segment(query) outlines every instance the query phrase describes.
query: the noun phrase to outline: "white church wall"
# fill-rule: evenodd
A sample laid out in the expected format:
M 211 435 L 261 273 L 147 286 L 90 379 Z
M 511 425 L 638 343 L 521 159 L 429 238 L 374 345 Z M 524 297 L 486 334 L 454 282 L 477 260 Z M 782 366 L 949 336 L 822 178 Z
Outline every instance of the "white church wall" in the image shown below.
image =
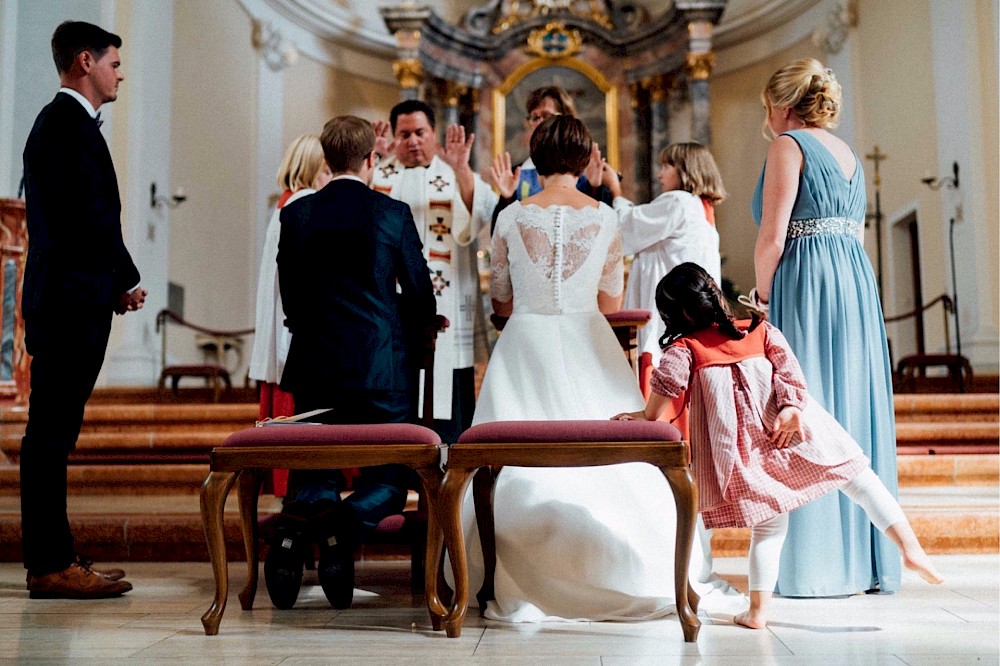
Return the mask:
M 774 71 L 791 60 L 806 57 L 820 57 L 821 53 L 806 38 L 746 66 L 729 70 L 712 78 L 710 87 L 712 114 L 712 152 L 717 161 L 729 196 L 717 209 L 717 225 L 720 235 L 720 250 L 724 257 L 723 275 L 734 281 L 744 294 L 755 285 L 753 249 L 758 230 L 750 212 L 751 200 L 770 144 L 761 134 L 764 112 L 760 99 L 760 91 Z
M 171 192 L 169 176 L 171 147 L 172 29 L 173 0 L 150 3 L 139 0 L 115 0 L 114 27 L 122 39 L 123 92 L 113 105 L 118 121 L 112 124 L 110 146 L 119 181 L 123 238 L 141 274 L 140 285 L 149 292 L 142 311 L 115 318 L 107 356 L 99 384 L 153 386 L 158 379 L 160 368 L 160 341 L 156 331 L 156 314 L 167 305 L 170 211 L 166 206 L 152 207 L 150 193 L 151 184 L 156 183 L 161 194 Z
M 822 28 L 827 14 L 845 3 L 825 0 L 785 26 L 753 40 L 718 50 L 718 67 L 711 81 L 713 149 L 731 197 L 717 210 L 722 250 L 728 259 L 723 269 L 745 292 L 754 284 L 752 250 L 756 231 L 749 214 L 749 204 L 767 148 L 759 133 L 762 114 L 758 93 L 772 72 L 787 61 L 812 56 L 832 65 L 843 83 L 853 119 L 835 132 L 851 141 L 865 168 L 870 210 L 874 207 L 873 163 L 863 157 L 877 145 L 890 158 L 881 164 L 883 225 L 884 305 L 887 317 L 912 308 L 912 286 L 893 271 L 909 250 L 894 223 L 913 211 L 917 214 L 924 303 L 943 293 L 952 294 L 947 227 L 959 204 L 969 221 L 956 228 L 963 351 L 979 371 L 996 372 L 998 315 L 998 225 L 997 10 L 990 0 L 961 3 L 933 0 L 859 0 L 857 19 L 840 54 L 826 54 L 809 40 L 809 21 Z M 925 313 L 926 352 L 945 351 L 944 318 L 939 306 Z M 948 176 L 952 160 L 961 162 L 961 191 L 932 191 L 919 181 L 927 175 Z M 914 350 L 912 326 L 889 325 L 896 359 Z M 875 235 L 871 228 L 866 235 L 866 251 L 877 266 Z M 951 323 L 952 352 L 956 331 Z M 796 31 L 802 33 L 798 42 L 791 40 Z
M 170 182 L 185 187 L 187 201 L 171 213 L 169 280 L 184 287 L 184 317 L 194 323 L 214 329 L 239 329 L 253 326 L 256 268 L 254 261 L 256 211 L 254 197 L 257 124 L 257 55 L 252 46 L 250 20 L 234 0 L 208 2 L 177 0 L 174 11 L 172 140 Z M 200 362 L 193 333 L 174 326 L 168 336 L 170 354 L 177 362 Z
M 976 5 L 979 51 L 979 78 L 983 139 L 983 230 L 986 238 L 981 249 L 987 253 L 985 264 L 985 274 L 990 286 L 981 300 L 985 308 L 992 308 L 992 317 L 988 320 L 992 327 L 992 344 L 997 344 L 997 332 L 1000 328 L 1000 81 L 998 61 L 998 36 L 1000 32 L 1000 3 L 995 0 L 977 0 Z M 992 357 L 995 362 L 998 355 L 994 346 Z M 981 337 L 985 339 L 991 334 L 987 329 Z
M 16 197 L 23 170 L 22 152 L 29 133 L 40 110 L 52 99 L 59 87 L 59 79 L 52 58 L 50 43 L 53 30 L 64 20 L 80 20 L 99 24 L 110 30 L 113 17 L 102 0 L 0 0 L 0 37 L 3 41 L 0 62 L 0 92 L 4 101 L 0 110 L 0 196 Z
M 295 137 L 305 133 L 320 133 L 325 122 L 334 116 L 348 114 L 355 115 L 369 120 L 388 119 L 389 111 L 400 100 L 397 84 L 372 80 L 309 58 L 305 57 L 285 71 L 284 136 L 284 146 L 288 145 Z
M 903 242 L 893 243 L 892 238 L 904 238 L 895 233 L 891 222 L 915 209 L 919 233 L 922 301 L 927 302 L 948 290 L 944 278 L 947 265 L 939 237 L 941 227 L 939 197 L 920 182 L 925 172 L 936 170 L 937 143 L 934 125 L 934 82 L 929 43 L 931 26 L 927 3 L 907 0 L 888 0 L 878 3 L 860 3 L 858 23 L 851 37 L 856 54 L 855 66 L 858 124 L 858 141 L 855 148 L 862 157 L 877 145 L 889 158 L 881 164 L 884 259 L 885 270 L 883 308 L 889 317 L 911 310 L 913 306 L 911 285 L 906 275 L 894 280 L 894 267 L 905 259 L 909 250 Z M 924 314 L 926 352 L 936 351 L 944 342 L 943 315 L 938 305 Z M 915 351 L 915 340 L 911 337 L 909 324 L 889 324 L 887 328 L 896 360 Z M 874 205 L 873 163 L 865 159 L 870 210 Z M 892 49 L 885 46 L 888 39 L 892 39 Z
M 303 132 L 319 133 L 328 118 L 348 113 L 371 119 L 384 118 L 399 98 L 389 63 L 330 44 L 321 48 L 296 27 L 270 12 L 256 16 L 257 3 L 234 0 L 206 3 L 178 0 L 175 8 L 174 75 L 171 182 L 183 185 L 189 200 L 171 213 L 170 280 L 185 287 L 185 319 L 214 329 L 238 329 L 253 326 L 260 245 L 278 190 L 275 175 L 288 142 Z M 300 57 L 277 68 L 270 68 L 251 42 L 253 19 L 265 21 Z M 192 333 L 173 327 L 169 335 L 169 353 L 176 362 L 199 362 L 201 358 Z M 250 352 L 247 346 L 238 378 L 243 378 Z

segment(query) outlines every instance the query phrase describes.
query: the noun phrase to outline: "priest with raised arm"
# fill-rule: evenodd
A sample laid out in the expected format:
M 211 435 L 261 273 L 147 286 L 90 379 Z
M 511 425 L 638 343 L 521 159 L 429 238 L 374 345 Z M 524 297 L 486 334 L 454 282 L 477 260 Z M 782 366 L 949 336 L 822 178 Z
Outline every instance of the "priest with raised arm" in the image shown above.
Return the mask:
M 475 134 L 467 135 L 463 127 L 455 125 L 447 127 L 445 146 L 439 149 L 436 137 L 434 112 L 425 102 L 408 99 L 392 108 L 389 122 L 374 123 L 387 154 L 391 145 L 393 154 L 376 168 L 372 188 L 406 203 L 410 206 L 430 272 L 439 313 L 451 321 L 451 327 L 437 338 L 434 373 L 434 408 L 435 428 L 444 441 L 453 443 L 470 424 L 475 405 L 474 390 L 475 335 L 486 333 L 479 284 L 475 239 L 483 225 L 488 224 L 499 197 L 470 167 L 470 157 Z

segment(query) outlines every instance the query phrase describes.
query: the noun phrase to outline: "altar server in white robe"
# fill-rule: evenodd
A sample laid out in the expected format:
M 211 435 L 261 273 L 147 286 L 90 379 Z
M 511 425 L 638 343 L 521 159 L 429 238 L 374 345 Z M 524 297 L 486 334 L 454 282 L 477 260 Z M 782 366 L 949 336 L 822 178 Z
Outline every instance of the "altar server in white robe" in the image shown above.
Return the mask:
M 475 405 L 474 388 L 475 339 L 477 331 L 485 334 L 485 321 L 479 282 L 475 238 L 484 224 L 488 224 L 499 197 L 470 167 L 470 157 L 475 134 L 467 136 L 463 127 L 452 125 L 447 128 L 445 145 L 441 149 L 436 140 L 434 111 L 420 100 L 406 100 L 392 108 L 389 123 L 376 123 L 376 130 L 385 136 L 391 131 L 392 143 L 385 137 L 386 153 L 393 153 L 376 168 L 372 188 L 409 204 L 422 242 L 437 300 L 437 311 L 451 322 L 450 328 L 438 335 L 434 369 L 434 408 L 435 428 L 445 442 L 455 442 L 462 431 L 470 426 Z

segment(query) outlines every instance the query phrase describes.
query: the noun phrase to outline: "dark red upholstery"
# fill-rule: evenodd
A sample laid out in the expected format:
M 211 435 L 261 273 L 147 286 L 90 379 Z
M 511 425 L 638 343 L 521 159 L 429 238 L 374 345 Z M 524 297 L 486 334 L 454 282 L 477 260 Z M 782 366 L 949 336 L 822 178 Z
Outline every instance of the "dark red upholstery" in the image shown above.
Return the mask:
M 607 321 L 611 324 L 622 321 L 631 321 L 636 320 L 649 321 L 653 315 L 649 310 L 633 309 L 628 310 L 621 310 L 617 312 L 605 315 Z
M 487 443 L 576 442 L 679 441 L 681 437 L 678 429 L 667 423 L 656 421 L 614 421 L 605 419 L 601 420 L 540 421 L 502 421 L 480 424 L 465 431 L 459 438 L 459 443 Z
M 222 447 L 260 447 L 352 444 L 377 444 L 381 443 L 437 445 L 441 443 L 440 437 L 432 430 L 419 425 L 394 423 L 373 425 L 275 425 L 241 430 L 231 435 L 222 443 Z

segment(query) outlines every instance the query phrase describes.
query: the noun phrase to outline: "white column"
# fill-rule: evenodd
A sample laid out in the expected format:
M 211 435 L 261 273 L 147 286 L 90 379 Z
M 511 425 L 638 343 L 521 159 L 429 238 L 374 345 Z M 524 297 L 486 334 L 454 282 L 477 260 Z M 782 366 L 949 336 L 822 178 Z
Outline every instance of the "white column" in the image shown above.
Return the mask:
M 272 212 L 273 202 L 269 202 L 269 196 L 277 190 L 276 173 L 284 152 L 284 127 L 283 120 L 284 98 L 284 86 L 283 65 L 275 66 L 263 53 L 258 60 L 257 139 L 257 162 L 255 188 L 256 219 L 254 276 L 260 263 L 267 226 Z M 250 298 L 254 298 L 254 293 L 251 289 Z
M 993 324 L 990 308 L 997 308 L 996 294 L 991 292 L 990 285 L 995 283 L 997 257 L 990 256 L 986 225 L 997 225 L 997 219 L 986 220 L 985 179 L 997 175 L 985 173 L 984 149 L 996 150 L 996 146 L 985 146 L 982 92 L 979 85 L 981 60 L 974 55 L 978 52 L 977 22 L 987 18 L 976 14 L 977 3 L 948 0 L 931 0 L 931 45 L 933 60 L 937 145 L 937 177 L 947 177 L 952 173 L 952 163 L 957 162 L 960 170 L 958 189 L 941 188 L 941 247 L 948 251 L 949 218 L 955 217 L 956 223 L 954 233 L 959 314 L 963 355 L 967 356 L 977 369 L 997 372 L 998 333 Z M 950 293 L 952 282 L 950 272 L 943 281 Z
M 119 174 L 125 176 L 121 193 L 123 208 L 123 232 L 126 244 L 141 275 L 141 285 L 149 291 L 144 308 L 138 312 L 129 313 L 115 322 L 122 330 L 120 345 L 111 350 L 105 364 L 108 385 L 152 386 L 157 382 L 160 368 L 159 336 L 155 330 L 155 316 L 167 303 L 169 244 L 169 208 L 165 205 L 153 208 L 150 199 L 150 185 L 156 183 L 158 194 L 169 196 L 181 184 L 170 182 L 172 84 L 173 0 L 159 0 L 155 2 L 134 2 L 131 7 L 128 43 L 123 44 L 123 62 L 127 62 L 128 106 L 121 109 L 117 122 L 125 122 L 128 130 L 126 163 L 118 166 Z
M 19 152 L 14 148 L 14 121 L 15 77 L 17 58 L 17 0 L 0 0 L 0 100 L 7 100 L 7 103 L 0 104 L 0 197 L 16 197 L 21 171 L 21 161 Z

